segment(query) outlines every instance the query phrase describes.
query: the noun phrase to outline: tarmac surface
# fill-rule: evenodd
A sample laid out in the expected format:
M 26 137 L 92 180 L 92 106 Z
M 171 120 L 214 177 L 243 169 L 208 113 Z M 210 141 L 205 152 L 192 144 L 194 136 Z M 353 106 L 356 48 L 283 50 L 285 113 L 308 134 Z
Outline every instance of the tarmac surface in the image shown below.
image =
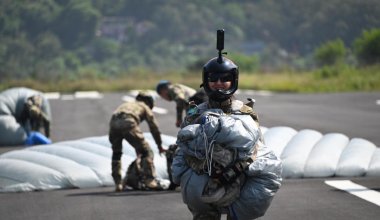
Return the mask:
M 113 187 L 104 187 L 100 188 L 74 189 L 19 193 L 0 193 L 0 213 L 1 219 L 92 219 L 96 220 L 107 219 L 192 219 L 191 215 L 186 206 L 182 201 L 180 191 L 129 191 L 118 193 L 113 192 Z M 261 125 L 266 127 L 283 126 L 288 126 L 297 130 L 306 129 L 314 129 L 324 134 L 333 132 L 342 133 L 350 138 L 359 137 L 368 140 L 380 147 L 380 93 L 298 94 L 272 94 L 264 92 L 254 92 L 242 91 L 237 96 L 241 101 L 250 96 L 256 99 L 255 109 L 260 115 Z M 380 215 L 380 177 L 373 177 L 333 178 L 285 179 L 281 188 L 276 195 L 265 216 L 259 219 L 339 219 L 378 219 Z M 84 137 L 104 135 L 108 133 L 108 122 L 113 111 L 122 101 L 123 97 L 130 95 L 126 93 L 109 93 L 97 98 L 80 98 L 67 94 L 50 101 L 53 116 L 52 127 L 52 138 L 54 142 L 79 139 Z M 168 114 L 156 114 L 163 134 L 176 136 L 178 130 L 175 126 L 175 105 L 159 98 L 155 101 L 157 106 L 168 110 Z M 348 180 L 367 188 L 341 190 L 327 185 L 325 180 Z M 373 200 L 366 200 L 358 197 L 355 192 L 370 193 Z M 23 147 L 0 147 L 0 153 L 11 150 L 19 149 Z M 144 121 L 142 127 L 144 131 L 149 131 Z

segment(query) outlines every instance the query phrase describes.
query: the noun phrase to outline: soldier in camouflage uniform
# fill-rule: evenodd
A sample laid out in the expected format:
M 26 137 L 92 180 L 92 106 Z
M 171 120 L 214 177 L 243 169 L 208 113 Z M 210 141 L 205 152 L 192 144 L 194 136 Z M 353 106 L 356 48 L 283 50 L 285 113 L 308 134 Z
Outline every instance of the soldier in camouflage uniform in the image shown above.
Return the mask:
M 35 95 L 28 97 L 24 105 L 24 108 L 21 114 L 21 124 L 25 125 L 27 133 L 31 131 L 39 131 L 43 126 L 44 130 L 45 136 L 49 138 L 50 134 L 50 121 L 47 115 L 47 114 L 42 111 L 43 99 L 44 98 L 40 95 Z
M 194 89 L 184 85 L 180 84 L 173 84 L 166 80 L 161 80 L 157 85 L 156 92 L 164 99 L 168 101 L 176 101 L 176 121 L 175 125 L 178 127 L 180 126 L 183 120 L 183 111 L 187 110 L 189 106 L 189 102 L 192 101 L 196 104 L 199 104 L 207 100 L 207 97 L 203 89 L 197 91 Z
M 227 114 L 243 114 L 250 115 L 259 126 L 259 121 L 258 116 L 253 109 L 254 100 L 250 99 L 248 103 L 245 104 L 241 101 L 235 99 L 233 95 L 238 88 L 238 67 L 230 60 L 221 56 L 209 60 L 203 67 L 202 81 L 203 81 L 202 85 L 208 97 L 208 101 L 198 105 L 193 104 L 189 109 L 186 117 L 181 126 L 182 127 L 192 124 L 199 123 L 200 117 L 201 114 L 209 109 L 220 109 Z M 221 207 L 212 205 L 208 205 L 207 210 L 203 209 L 199 210 L 198 207 L 193 207 L 188 204 L 188 207 L 192 214 L 194 220 L 220 220 L 222 212 L 227 212 L 227 218 L 232 219 L 227 207 Z M 184 157 L 177 160 L 178 161 L 184 160 L 189 167 L 197 173 L 203 173 L 205 169 L 205 161 L 189 155 L 183 155 L 180 153 L 174 157 Z M 215 173 L 224 172 L 217 167 L 213 167 Z M 242 169 L 241 173 L 235 173 L 236 177 L 244 175 Z M 249 164 L 243 161 L 239 162 L 240 163 Z M 172 178 L 179 180 L 177 176 Z M 209 196 L 213 196 L 211 191 Z M 260 138 L 263 141 L 262 135 Z
M 50 137 L 50 130 L 51 112 L 48 100 L 43 94 L 44 93 L 32 89 L 21 87 L 17 88 L 11 88 L 0 93 L 0 145 L 17 145 L 24 144 L 26 140 L 36 132 L 43 130 L 45 136 Z
M 147 121 L 150 130 L 159 150 L 160 154 L 164 152 L 158 124 L 152 111 L 154 105 L 154 101 L 152 96 L 141 91 L 136 97 L 136 102 L 126 102 L 118 107 L 113 114 L 110 121 L 109 140 L 111 142 L 113 151 L 112 160 L 112 176 L 116 186 L 115 191 L 122 191 L 123 187 L 121 163 L 122 149 L 122 140 L 124 139 L 130 143 L 134 148 L 136 152 L 138 162 L 137 166 L 142 168 L 142 184 L 144 184 L 145 188 L 152 189 L 161 189 L 156 179 L 155 168 L 153 162 L 153 152 L 148 143 L 144 138 L 143 133 L 138 125 L 144 120 Z

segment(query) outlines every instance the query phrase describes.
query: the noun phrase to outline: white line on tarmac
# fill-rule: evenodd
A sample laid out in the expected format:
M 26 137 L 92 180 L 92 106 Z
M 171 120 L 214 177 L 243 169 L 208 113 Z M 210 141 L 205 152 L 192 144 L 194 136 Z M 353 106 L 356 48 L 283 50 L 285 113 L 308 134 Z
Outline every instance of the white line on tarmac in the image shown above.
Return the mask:
M 365 187 L 358 184 L 356 184 L 349 180 L 338 180 L 334 181 L 325 181 L 326 184 L 338 189 L 345 191 L 360 198 L 370 202 L 376 205 L 380 206 L 380 193 L 374 190 L 371 190 Z
M 50 92 L 48 93 L 44 93 L 44 97 L 46 97 L 48 99 L 59 99 L 60 97 L 60 93 L 58 92 Z
M 61 100 L 74 100 L 75 99 L 74 95 L 68 94 L 63 94 L 65 95 L 61 95 Z
M 260 96 L 269 96 L 273 95 L 273 93 L 269 91 L 263 90 L 239 90 L 235 93 L 237 94 L 241 94 L 255 96 L 255 95 Z
M 154 112 L 160 114 L 167 114 L 168 112 L 168 110 L 166 109 L 154 106 L 155 107 L 151 110 Z
M 134 101 L 136 99 L 134 97 L 128 96 L 124 96 L 123 95 L 122 100 L 126 102 L 130 101 Z
M 76 99 L 81 99 L 85 98 L 90 99 L 99 99 L 103 97 L 103 95 L 97 91 L 78 91 L 77 93 L 76 91 L 74 95 Z
M 378 100 L 376 100 L 376 104 L 379 105 L 380 105 L 380 99 Z
M 78 91 L 73 94 L 62 94 L 62 95 L 58 92 L 54 92 L 44 93 L 44 97 L 45 97 L 48 99 L 60 99 L 65 100 L 84 99 L 99 99 L 103 97 L 103 95 L 97 91 Z

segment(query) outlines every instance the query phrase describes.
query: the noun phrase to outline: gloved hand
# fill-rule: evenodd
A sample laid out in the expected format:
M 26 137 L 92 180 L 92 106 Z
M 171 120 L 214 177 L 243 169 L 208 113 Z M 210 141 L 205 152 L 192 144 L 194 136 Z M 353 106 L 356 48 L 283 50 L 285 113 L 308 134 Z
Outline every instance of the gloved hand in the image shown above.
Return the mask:
M 176 127 L 180 127 L 181 123 L 182 125 L 182 120 L 177 120 L 176 123 Z
M 25 141 L 25 145 L 35 145 L 50 144 L 53 142 L 48 138 L 39 132 L 30 132 L 26 140 Z
M 158 146 L 159 154 L 161 155 L 167 151 L 161 147 L 163 146 Z

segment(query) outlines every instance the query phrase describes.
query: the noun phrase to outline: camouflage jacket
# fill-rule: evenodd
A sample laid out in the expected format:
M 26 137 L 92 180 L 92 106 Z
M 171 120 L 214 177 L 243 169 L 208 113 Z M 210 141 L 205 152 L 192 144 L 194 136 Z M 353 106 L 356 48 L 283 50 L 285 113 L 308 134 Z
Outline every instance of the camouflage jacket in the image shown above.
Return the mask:
M 151 133 L 157 145 L 158 146 L 162 146 L 161 134 L 159 130 L 158 123 L 155 117 L 153 111 L 143 102 L 139 101 L 136 101 L 132 102 L 126 102 L 121 105 L 117 108 L 113 114 L 115 115 L 120 113 L 124 113 L 131 116 L 136 120 L 137 124 L 140 124 L 143 120 L 144 122 L 145 119 L 148 124 Z
M 26 101 L 25 102 L 24 107 L 21 113 L 20 120 L 21 124 L 26 128 L 27 134 L 31 131 L 39 131 L 39 129 L 43 126 L 46 137 L 50 137 L 50 122 L 49 118 L 46 113 L 42 111 L 43 97 L 40 95 L 33 95 L 35 96 L 28 97 Z
M 257 124 L 259 127 L 259 119 L 257 114 L 252 107 L 251 107 L 239 100 L 234 100 L 230 99 L 232 100 L 226 100 L 224 104 L 223 102 L 221 107 L 221 105 L 219 105 L 217 107 L 217 103 L 207 102 L 205 102 L 197 106 L 193 106 L 188 109 L 187 115 L 181 127 L 184 127 L 190 124 L 192 124 L 197 123 L 198 117 L 204 112 L 209 109 L 216 108 L 222 109 L 224 113 L 229 114 L 243 114 L 250 115 Z
M 189 103 L 189 98 L 193 96 L 196 92 L 194 89 L 184 85 L 180 84 L 172 84 L 174 85 L 170 85 L 168 89 L 169 89 L 168 96 L 169 94 L 169 99 L 176 102 L 176 106 L 177 120 L 182 121 L 183 116 L 183 112 L 185 109 L 186 111 L 189 106 L 188 101 Z

